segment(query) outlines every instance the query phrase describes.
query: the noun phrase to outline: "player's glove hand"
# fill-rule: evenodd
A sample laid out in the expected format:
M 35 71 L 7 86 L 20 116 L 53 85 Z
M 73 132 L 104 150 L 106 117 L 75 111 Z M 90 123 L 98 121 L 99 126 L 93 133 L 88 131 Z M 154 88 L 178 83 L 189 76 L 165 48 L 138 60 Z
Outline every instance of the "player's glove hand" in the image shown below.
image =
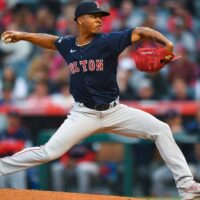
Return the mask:
M 166 48 L 162 47 L 150 48 L 138 48 L 134 57 L 137 69 L 144 72 L 156 72 L 160 70 L 162 68 L 168 63 L 174 60 L 179 58 L 179 57 L 174 55 L 173 53 L 169 52 Z

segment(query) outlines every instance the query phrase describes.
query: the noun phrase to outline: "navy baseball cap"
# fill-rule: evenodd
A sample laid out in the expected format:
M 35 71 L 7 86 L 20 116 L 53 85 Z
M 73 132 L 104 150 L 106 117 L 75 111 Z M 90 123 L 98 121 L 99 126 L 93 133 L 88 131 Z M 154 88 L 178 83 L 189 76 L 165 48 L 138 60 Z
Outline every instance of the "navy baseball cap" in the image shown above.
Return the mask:
M 82 2 L 80 3 L 79 3 L 75 10 L 75 14 L 74 21 L 76 21 L 78 17 L 79 17 L 86 14 L 93 14 L 98 13 L 102 15 L 102 16 L 106 16 L 110 15 L 110 13 L 106 11 L 101 10 L 99 7 L 98 3 L 94 2 Z

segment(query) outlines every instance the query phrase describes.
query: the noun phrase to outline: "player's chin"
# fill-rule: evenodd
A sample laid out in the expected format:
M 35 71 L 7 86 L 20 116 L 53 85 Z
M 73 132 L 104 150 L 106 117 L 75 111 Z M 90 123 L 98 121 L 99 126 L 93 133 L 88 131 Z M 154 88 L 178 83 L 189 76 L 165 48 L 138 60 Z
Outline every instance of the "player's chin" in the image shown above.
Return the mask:
M 96 27 L 93 31 L 93 33 L 97 34 L 101 32 L 102 28 L 100 27 Z

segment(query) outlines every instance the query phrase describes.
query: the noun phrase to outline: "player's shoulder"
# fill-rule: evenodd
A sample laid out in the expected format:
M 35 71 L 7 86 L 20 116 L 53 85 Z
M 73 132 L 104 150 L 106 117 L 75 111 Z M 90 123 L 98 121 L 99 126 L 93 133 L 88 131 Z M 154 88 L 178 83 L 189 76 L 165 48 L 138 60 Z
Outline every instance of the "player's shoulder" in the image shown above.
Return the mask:
M 102 34 L 105 36 L 103 37 L 112 37 L 113 36 L 126 34 L 131 32 L 135 29 L 133 28 L 127 28 L 123 30 L 118 30 L 107 33 Z
M 69 48 L 73 46 L 74 46 L 75 36 L 69 35 L 65 35 L 67 36 L 61 36 L 56 39 L 54 43 L 56 47 L 59 51 L 64 51 L 67 49 L 65 48 Z
M 68 48 L 69 46 L 73 46 L 74 40 L 75 40 L 75 36 L 71 35 L 64 35 L 66 36 L 61 36 L 56 39 L 54 43 L 57 48 L 59 49 Z
M 100 33 L 98 36 L 99 39 L 108 39 L 114 35 L 120 32 L 118 31 L 111 31 L 113 32 L 105 33 Z
M 74 39 L 76 37 L 72 35 L 64 35 L 66 36 L 62 36 L 58 37 L 57 42 L 59 43 L 67 41 L 70 41 Z

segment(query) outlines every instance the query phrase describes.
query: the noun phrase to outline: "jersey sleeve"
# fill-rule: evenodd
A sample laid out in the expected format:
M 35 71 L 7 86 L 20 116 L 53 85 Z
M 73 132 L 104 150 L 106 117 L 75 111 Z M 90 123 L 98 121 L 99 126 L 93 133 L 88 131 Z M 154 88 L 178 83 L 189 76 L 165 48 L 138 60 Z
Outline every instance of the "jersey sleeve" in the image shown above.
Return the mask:
M 132 41 L 131 43 L 131 39 L 132 31 L 134 30 L 132 27 L 131 29 L 127 29 L 124 31 L 113 32 L 108 35 L 108 42 L 109 46 L 111 49 L 111 51 L 117 53 L 115 54 L 120 54 L 127 46 L 131 45 Z
M 57 49 L 64 58 L 64 56 L 65 54 L 67 49 L 69 49 L 70 42 L 70 38 L 72 37 L 68 36 L 62 36 L 58 38 L 57 38 L 54 43 L 54 45 L 55 45 Z

